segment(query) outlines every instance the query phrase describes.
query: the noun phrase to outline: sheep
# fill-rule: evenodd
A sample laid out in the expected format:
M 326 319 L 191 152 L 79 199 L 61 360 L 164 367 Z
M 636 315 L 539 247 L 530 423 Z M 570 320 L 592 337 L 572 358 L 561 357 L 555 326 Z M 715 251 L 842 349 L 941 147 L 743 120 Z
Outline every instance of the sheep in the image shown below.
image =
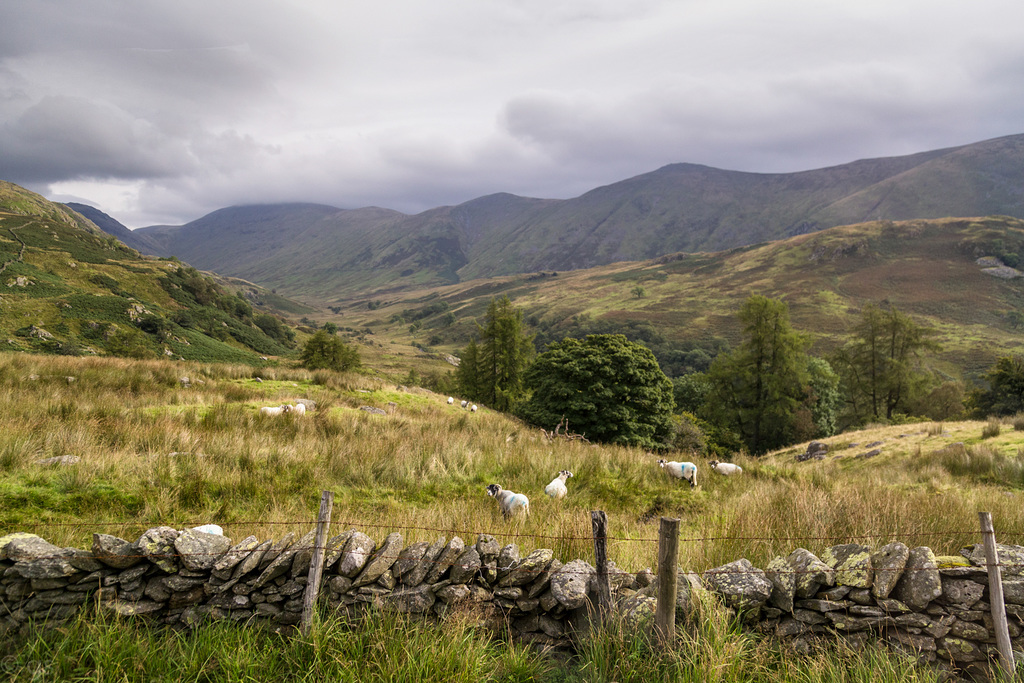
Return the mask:
M 712 469 L 724 475 L 740 474 L 744 471 L 741 466 L 731 463 L 723 463 L 713 459 L 709 464 Z
M 478 406 L 475 404 L 473 404 L 470 409 L 472 412 L 476 412 L 478 410 Z
M 465 409 L 467 407 L 468 403 L 466 400 L 462 400 L 461 403 L 461 407 Z
M 454 401 L 454 398 L 452 397 L 448 397 L 447 400 L 447 404 L 449 405 L 453 405 Z
M 486 487 L 488 495 L 496 498 L 500 509 L 505 519 L 508 519 L 521 510 L 525 517 L 529 518 L 529 500 L 527 496 L 503 489 L 500 485 L 495 484 L 491 484 Z
M 297 403 L 291 407 L 291 412 L 299 416 L 304 416 L 306 412 L 306 406 L 301 403 Z
M 563 499 L 567 494 L 566 479 L 573 476 L 572 471 L 562 470 L 557 475 L 544 489 L 546 494 L 551 497 L 557 499 Z
M 684 462 L 668 461 L 661 459 L 657 462 L 662 468 L 666 469 L 671 476 L 689 481 L 691 488 L 696 487 L 696 482 L 697 468 L 692 462 Z
M 289 413 L 293 410 L 292 406 L 288 404 L 274 407 L 261 407 L 260 414 L 264 416 L 277 416 Z

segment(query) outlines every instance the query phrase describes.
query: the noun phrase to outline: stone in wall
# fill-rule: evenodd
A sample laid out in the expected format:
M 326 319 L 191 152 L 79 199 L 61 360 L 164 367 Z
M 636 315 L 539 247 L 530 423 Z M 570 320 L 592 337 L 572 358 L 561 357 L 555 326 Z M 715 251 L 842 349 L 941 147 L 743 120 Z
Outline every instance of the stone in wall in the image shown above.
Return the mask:
M 708 589 L 718 593 L 724 597 L 727 605 L 742 612 L 756 612 L 767 602 L 773 591 L 773 584 L 765 577 L 765 572 L 755 567 L 745 557 L 731 563 L 706 571 L 702 578 Z
M 901 542 L 894 542 L 884 546 L 876 551 L 871 558 L 871 562 L 875 570 L 874 581 L 871 587 L 873 596 L 882 599 L 888 598 L 902 575 L 909 557 L 909 548 Z
M 893 596 L 915 610 L 924 610 L 930 602 L 940 596 L 942 589 L 941 580 L 933 552 L 927 547 L 916 547 L 909 551 L 906 567 L 902 576 L 897 583 L 893 592 Z

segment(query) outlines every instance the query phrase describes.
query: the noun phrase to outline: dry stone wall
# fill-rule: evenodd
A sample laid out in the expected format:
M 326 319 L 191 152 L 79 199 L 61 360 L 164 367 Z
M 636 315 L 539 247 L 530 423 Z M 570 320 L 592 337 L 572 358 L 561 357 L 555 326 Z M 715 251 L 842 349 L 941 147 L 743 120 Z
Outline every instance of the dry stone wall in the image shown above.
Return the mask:
M 985 679 L 997 654 L 982 545 L 962 549 L 960 557 L 936 557 L 928 547 L 910 548 L 899 542 L 875 549 L 857 544 L 836 545 L 818 557 L 801 547 L 759 569 L 744 558 L 702 574 L 680 572 L 676 615 L 684 619 L 697 591 L 717 596 L 747 627 L 783 640 L 796 651 L 809 651 L 821 642 L 838 639 L 856 649 L 884 645 L 955 674 Z M 0 637 L 71 619 L 85 606 L 177 627 L 191 627 L 207 619 L 250 620 L 286 627 L 299 623 L 314 544 L 314 532 L 261 542 L 253 535 L 233 544 L 226 536 L 157 526 L 132 541 L 95 533 L 91 549 L 60 548 L 33 534 L 15 533 L 0 538 Z M 546 646 L 567 647 L 589 627 L 596 591 L 596 569 L 584 560 L 559 561 L 550 549 L 537 549 L 522 557 L 516 544 L 501 546 L 493 536 L 481 535 L 469 546 L 459 536 L 406 545 L 398 532 L 378 542 L 354 528 L 327 541 L 320 598 L 328 607 L 354 613 L 370 605 L 439 618 L 454 609 L 469 608 L 485 623 L 512 636 Z M 639 628 L 654 615 L 658 585 L 651 569 L 629 574 L 610 564 L 609 573 L 615 610 Z M 999 549 L 1010 634 L 1015 650 L 1024 651 L 1024 547 L 1000 545 Z

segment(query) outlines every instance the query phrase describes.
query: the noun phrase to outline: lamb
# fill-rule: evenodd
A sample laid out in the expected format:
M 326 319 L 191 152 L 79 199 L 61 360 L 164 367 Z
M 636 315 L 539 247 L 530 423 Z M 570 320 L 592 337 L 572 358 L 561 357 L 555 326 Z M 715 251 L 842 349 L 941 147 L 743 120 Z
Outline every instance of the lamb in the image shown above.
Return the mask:
M 500 485 L 495 484 L 491 484 L 486 487 L 488 495 L 496 498 L 500 509 L 505 519 L 508 519 L 517 513 L 522 511 L 525 517 L 529 518 L 529 501 L 527 496 L 503 489 Z
M 295 415 L 304 416 L 306 412 L 306 407 L 303 403 L 298 403 L 291 407 L 291 412 L 297 414 Z
M 289 413 L 293 410 L 292 406 L 288 404 L 274 407 L 261 407 L 260 414 L 264 416 L 277 416 Z
M 546 494 L 551 497 L 557 499 L 563 499 L 567 494 L 566 479 L 573 476 L 572 471 L 562 470 L 557 475 L 544 489 Z
M 724 475 L 741 474 L 743 471 L 741 466 L 731 463 L 723 463 L 713 459 L 709 464 L 712 469 Z
M 662 468 L 666 469 L 671 476 L 689 481 L 691 488 L 696 487 L 696 482 L 697 468 L 692 462 L 684 462 L 668 461 L 661 459 L 657 462 Z

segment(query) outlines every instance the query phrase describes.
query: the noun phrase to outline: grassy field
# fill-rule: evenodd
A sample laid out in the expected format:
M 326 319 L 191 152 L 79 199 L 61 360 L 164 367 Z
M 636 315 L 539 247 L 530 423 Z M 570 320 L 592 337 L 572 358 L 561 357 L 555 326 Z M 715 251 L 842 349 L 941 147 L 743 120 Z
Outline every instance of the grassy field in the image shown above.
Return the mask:
M 732 479 L 713 474 L 703 461 L 696 490 L 668 478 L 656 464 L 657 455 L 635 450 L 544 439 L 540 431 L 486 409 L 472 414 L 423 389 L 402 389 L 369 375 L 227 365 L 3 354 L 0 363 L 0 532 L 31 531 L 59 545 L 89 547 L 93 531 L 134 539 L 146 528 L 216 522 L 232 537 L 275 538 L 312 529 L 322 489 L 335 492 L 332 528 L 356 527 L 378 540 L 400 530 L 406 543 L 455 534 L 470 542 L 483 532 L 522 549 L 552 548 L 559 559 L 592 558 L 590 510 L 605 510 L 609 517 L 609 558 L 628 572 L 656 566 L 658 517 L 681 518 L 680 567 L 700 572 L 744 556 L 761 568 L 775 556 L 802 546 L 818 554 L 833 544 L 855 541 L 875 545 L 897 540 L 945 555 L 979 541 L 977 510 L 992 511 L 998 541 L 1024 543 L 1024 434 L 1009 422 L 920 423 L 878 428 L 831 437 L 829 458 L 797 463 L 803 444 L 756 460 L 736 458 L 746 472 Z M 891 680 L 912 680 L 905 664 L 829 654 L 793 659 L 748 635 L 710 608 L 683 648 L 669 655 L 653 655 L 641 636 L 610 630 L 569 662 L 491 641 L 468 626 L 453 632 L 424 629 L 420 649 L 438 657 L 436 672 L 377 675 L 402 628 L 387 619 L 371 635 L 340 622 L 329 625 L 368 653 L 356 656 L 336 643 L 320 654 L 323 677 L 302 668 L 312 643 L 253 633 L 242 646 L 216 630 L 191 636 L 166 636 L 159 647 L 180 650 L 182 657 L 214 658 L 225 673 L 210 680 L 260 680 L 246 666 L 301 680 L 453 680 L 774 680 L 880 680 L 868 674 L 894 666 Z M 143 656 L 81 666 L 110 675 L 85 674 L 70 664 L 51 669 L 69 647 L 113 658 L 110 650 L 157 649 L 136 641 L 157 637 L 126 623 L 80 624 L 35 640 L 3 660 L 22 680 L 178 680 Z M 483 488 L 493 482 L 531 497 L 530 520 L 505 523 Z M 318 407 L 304 417 L 260 418 L 258 408 L 300 398 L 315 400 Z M 556 503 L 541 490 L 560 468 L 574 471 L 568 498 Z M 480 653 L 464 675 L 442 646 L 454 638 Z M 72 466 L 42 465 L 39 461 L 64 454 L 82 458 Z M 41 678 L 32 678 L 35 665 L 49 667 Z M 856 457 L 879 448 L 877 457 Z M 180 680 L 209 680 L 188 674 Z

